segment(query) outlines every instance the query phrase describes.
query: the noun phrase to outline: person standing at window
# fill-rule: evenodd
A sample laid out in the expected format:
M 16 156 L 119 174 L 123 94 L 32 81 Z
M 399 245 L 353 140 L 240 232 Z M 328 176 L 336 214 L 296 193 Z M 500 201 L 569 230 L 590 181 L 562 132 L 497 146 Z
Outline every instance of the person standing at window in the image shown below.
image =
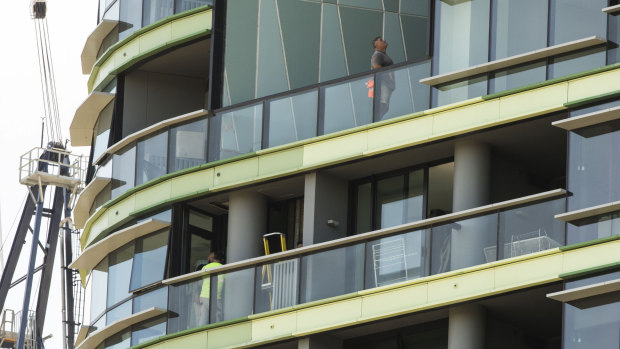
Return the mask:
M 395 88 L 395 80 L 392 72 L 385 74 L 381 74 L 375 79 L 377 80 L 374 86 L 377 92 L 376 97 L 379 103 L 377 112 L 378 114 L 378 120 L 381 120 L 384 115 L 388 112 L 391 95 Z M 372 42 L 375 51 L 371 58 L 371 68 L 376 69 L 392 65 L 393 61 L 386 53 L 386 51 L 388 44 L 381 36 L 377 36 Z
M 199 298 L 199 310 L 198 312 L 199 316 L 198 325 L 200 326 L 208 323 L 209 317 L 210 293 L 210 283 L 211 277 L 208 275 L 204 277 Z M 209 263 L 202 267 L 202 271 L 212 268 L 222 266 L 224 261 L 223 253 L 216 251 L 210 254 L 208 258 Z M 218 276 L 217 297 L 217 301 L 221 300 L 223 285 L 223 276 Z

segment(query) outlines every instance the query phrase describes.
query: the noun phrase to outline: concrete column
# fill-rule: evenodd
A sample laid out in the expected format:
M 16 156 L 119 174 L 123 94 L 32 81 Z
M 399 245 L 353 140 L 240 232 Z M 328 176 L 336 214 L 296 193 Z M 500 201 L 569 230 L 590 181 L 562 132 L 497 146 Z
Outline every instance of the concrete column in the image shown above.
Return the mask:
M 450 308 L 449 315 L 448 349 L 481 349 L 485 348 L 486 311 L 482 306 L 474 304 L 467 304 Z
M 303 237 L 303 244 L 306 246 L 317 243 L 328 241 L 346 236 L 347 226 L 348 183 L 343 179 L 320 172 L 315 172 L 305 175 L 304 200 Z
M 342 340 L 335 337 L 324 334 L 319 334 L 304 338 L 298 340 L 298 349 L 343 349 L 343 344 Z
M 251 191 L 239 191 L 230 193 L 229 200 L 228 233 L 227 239 L 226 262 L 229 263 L 239 261 L 263 255 L 263 251 L 262 235 L 266 233 L 267 225 L 267 211 L 268 205 L 267 198 L 259 193 Z
M 455 212 L 484 205 L 490 203 L 490 191 L 491 185 L 490 181 L 491 165 L 491 150 L 490 146 L 484 143 L 469 141 L 456 142 L 455 148 L 454 165 L 453 211 Z

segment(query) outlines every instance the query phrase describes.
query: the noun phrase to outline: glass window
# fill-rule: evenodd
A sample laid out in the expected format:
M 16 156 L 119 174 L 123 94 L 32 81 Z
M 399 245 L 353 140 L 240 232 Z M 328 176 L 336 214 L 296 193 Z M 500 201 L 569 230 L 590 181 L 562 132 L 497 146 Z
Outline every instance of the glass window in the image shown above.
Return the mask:
M 359 7 L 371 9 L 382 10 L 382 1 L 380 0 L 338 0 L 338 3 L 342 5 L 354 6 Z
M 567 243 L 571 244 L 593 240 L 607 237 L 618 234 L 620 231 L 620 213 L 616 212 L 616 213 L 593 217 L 576 222 L 572 222 L 567 225 Z
M 279 18 L 282 32 L 282 43 L 285 51 L 287 74 L 290 84 L 290 89 L 294 89 L 314 84 L 318 82 L 319 56 L 320 51 L 321 5 L 319 2 L 314 3 L 302 0 L 277 1 Z
M 210 161 L 226 159 L 235 156 L 249 153 L 261 149 L 262 125 L 262 103 L 239 109 L 220 113 L 212 118 L 210 144 Z
M 115 198 L 134 186 L 135 172 L 135 164 L 136 148 L 132 146 L 121 151 L 113 156 L 112 177 L 112 186 L 111 197 Z
M 112 101 L 102 110 L 96 123 L 94 128 L 93 153 L 92 157 L 93 161 L 99 158 L 104 152 L 108 147 L 111 123 L 114 107 L 114 101 Z
M 485 75 L 459 81 L 445 85 L 441 85 L 433 88 L 433 106 L 441 106 L 481 96 L 487 94 L 487 77 Z
M 106 256 L 92 271 L 91 274 L 91 296 L 90 317 L 91 323 L 106 310 L 106 296 L 108 272 L 108 261 Z
M 289 307 L 297 304 L 299 287 L 298 283 L 299 277 L 299 259 L 297 258 L 263 265 L 256 267 L 255 284 L 255 303 L 254 312 L 259 313 Z
M 357 187 L 355 203 L 356 201 L 356 229 L 355 233 L 358 234 L 368 232 L 373 230 L 372 220 L 373 202 L 372 183 L 365 183 L 358 186 Z
M 321 38 L 320 58 L 319 77 L 321 82 L 344 76 L 347 74 L 346 60 L 345 59 L 342 34 L 337 5 L 322 4 L 322 21 L 321 28 L 323 35 Z
M 435 38 L 435 62 L 433 70 L 434 75 L 441 74 L 474 66 L 488 61 L 490 0 L 477 0 L 457 2 L 450 2 L 435 0 L 436 31 Z M 458 100 L 467 99 L 462 97 Z M 443 105 L 448 103 L 439 103 Z
M 208 296 L 215 294 L 217 297 L 208 297 L 211 301 L 210 314 L 212 323 L 234 319 L 247 316 L 252 314 L 253 306 L 254 274 L 254 267 L 242 270 L 216 275 L 211 277 L 211 288 L 207 295 Z M 201 293 L 201 297 L 204 297 L 204 293 Z
M 166 256 L 168 244 L 168 240 L 169 230 L 164 230 L 140 239 L 136 240 L 135 245 L 135 251 L 130 288 L 130 290 L 134 290 L 163 279 L 166 262 Z
M 284 57 L 282 37 L 280 26 L 280 20 L 276 6 L 276 0 L 261 0 L 259 3 L 259 27 L 258 52 L 256 94 L 255 97 L 261 97 L 280 92 L 285 91 L 290 88 L 287 73 L 287 62 Z
M 429 235 L 427 230 L 421 230 L 408 233 L 367 242 L 366 250 L 366 282 L 365 289 L 373 288 L 422 277 L 428 275 L 428 269 L 430 266 L 427 260 L 428 254 L 426 251 L 428 244 Z
M 452 162 L 430 167 L 429 166 L 428 177 L 428 190 L 427 217 L 435 217 L 450 213 L 452 212 L 453 204 L 453 193 L 454 171 L 454 162 Z
M 142 20 L 142 0 L 119 0 L 120 4 L 120 18 L 118 26 L 119 28 L 119 40 L 123 40 L 137 30 L 141 28 Z
M 195 8 L 206 5 L 212 5 L 213 1 L 214 0 L 176 0 L 176 8 L 175 13 L 178 13 L 190 10 L 194 8 Z
M 580 51 L 555 58 L 552 59 L 552 62 L 549 66 L 549 78 L 557 78 L 572 74 L 589 70 L 600 67 L 605 65 L 606 58 L 605 47 L 596 47 L 598 48 L 589 49 L 584 51 Z
M 588 277 L 571 281 L 565 281 L 565 289 L 567 290 L 581 287 L 599 283 L 609 281 L 620 279 L 620 271 L 616 271 L 614 272 L 610 272 L 603 274 Z
M 196 166 L 207 162 L 206 161 L 207 118 L 193 122 L 170 129 L 170 136 L 169 169 L 169 173 L 175 172 L 179 170 Z
M 116 250 L 109 255 L 107 293 L 107 305 L 108 307 L 112 306 L 131 295 L 129 291 L 129 287 L 134 251 L 134 244 L 130 243 Z M 129 313 L 131 313 L 131 309 L 130 307 Z
M 311 91 L 284 98 L 269 101 L 268 147 L 272 147 L 300 140 L 311 138 L 317 136 L 317 116 L 318 92 L 316 89 Z
M 400 15 L 402 26 L 404 42 L 406 51 L 406 56 L 407 60 L 412 60 L 421 59 L 427 56 L 429 44 L 429 22 L 428 17 L 413 16 L 405 15 Z M 415 3 L 420 1 L 411 1 Z
M 302 257 L 301 284 L 301 303 L 328 298 L 361 290 L 363 286 L 364 262 L 364 243 L 317 253 Z
M 428 16 L 430 4 L 430 1 L 426 0 L 416 0 L 412 1 L 402 0 L 400 2 L 400 12 L 403 13 L 416 15 L 423 16 Z M 384 0 L 385 3 L 389 2 Z M 387 10 L 387 3 L 386 8 Z
M 620 175 L 620 121 L 614 121 L 583 128 L 569 133 L 568 188 L 573 195 L 569 199 L 568 211 L 571 211 L 620 200 L 620 186 L 617 180 Z
M 137 143 L 136 181 L 136 186 L 166 174 L 167 166 L 167 147 L 168 133 L 164 132 Z
M 491 52 L 491 60 L 496 60 L 520 54 L 547 47 L 547 33 L 548 5 L 547 1 L 533 0 L 522 0 L 518 1 L 502 0 L 493 0 L 493 8 L 495 13 L 493 17 L 492 47 Z
M 601 11 L 602 8 L 607 7 L 607 0 L 591 0 L 587 1 L 577 0 L 551 0 L 550 4 L 551 8 L 550 39 L 550 45 L 555 45 L 584 38 L 595 35 L 602 38 L 606 38 L 606 32 L 607 14 Z
M 403 68 L 379 73 L 376 76 L 376 83 L 374 87 L 375 117 L 375 121 L 379 121 L 401 116 L 428 109 L 430 89 L 428 86 L 419 83 L 419 80 L 429 76 L 430 72 L 430 60 Z
M 163 309 L 167 309 L 168 291 L 168 287 L 163 287 L 146 293 L 136 297 L 133 300 L 133 314 L 149 309 L 153 307 Z
M 143 322 L 132 327 L 131 341 L 131 345 L 134 346 L 152 339 L 162 336 L 166 334 L 166 320 L 165 316 L 161 316 L 154 319 Z
M 555 215 L 565 211 L 565 198 L 555 200 L 509 210 L 500 213 L 500 226 L 498 259 L 514 257 L 537 252 L 558 247 L 564 245 L 564 222 L 554 218 Z
M 617 99 L 595 104 L 596 105 L 590 105 L 577 109 L 571 110 L 569 113 L 570 117 L 574 117 L 587 114 L 594 112 L 612 108 L 620 106 L 620 99 Z
M 106 13 L 100 12 L 100 14 L 103 14 L 103 19 L 116 20 L 120 19 L 119 18 L 119 9 L 120 7 L 119 2 L 121 1 L 110 1 L 106 0 L 105 2 L 107 7 L 108 7 L 107 11 L 104 12 Z M 111 6 L 108 4 L 112 3 L 113 2 Z
M 124 349 L 130 347 L 131 335 L 131 331 L 127 330 L 114 335 L 105 340 L 105 349 Z
M 321 134 L 326 134 L 368 124 L 372 122 L 372 108 L 373 98 L 368 95 L 367 83 L 372 80 L 372 76 L 368 76 L 363 78 L 344 83 L 323 87 L 320 92 L 324 101 L 324 107 L 322 115 L 322 121 L 323 125 Z
M 131 300 L 129 300 L 107 312 L 107 316 L 106 325 L 109 325 L 117 321 L 124 319 L 128 317 L 132 314 L 132 304 Z
M 175 316 L 170 316 L 168 320 L 168 333 L 173 333 L 204 325 L 209 323 L 209 306 L 208 302 L 200 297 L 203 288 L 207 290 L 210 286 L 210 279 L 208 276 L 202 279 L 193 280 L 186 283 L 171 285 L 169 291 L 169 312 L 177 315 Z
M 359 8 L 340 6 L 339 10 L 341 22 L 348 70 L 348 74 L 356 74 L 370 69 L 370 59 L 374 51 L 372 44 L 372 40 L 383 32 L 383 12 Z M 390 54 L 389 47 L 387 54 Z
M 617 349 L 620 342 L 620 302 L 614 302 L 581 309 L 565 303 L 564 306 L 564 319 L 563 348 L 568 349 L 587 348 L 608 349 Z
M 399 15 L 396 13 L 384 12 L 384 23 L 383 38 L 389 43 L 389 57 L 395 62 L 401 62 L 405 61 L 405 49 L 403 41 L 403 32 Z M 407 32 L 411 37 L 413 33 Z
M 89 334 L 98 330 L 103 329 L 106 325 L 106 313 L 105 313 L 93 324 L 92 324 L 88 330 L 88 334 Z
M 452 223 L 443 224 L 432 228 L 432 250 L 431 254 L 432 258 L 431 264 L 432 274 L 436 274 L 491 262 L 496 260 L 497 231 L 498 217 L 496 213 L 488 215 L 464 220 Z
M 90 210 L 89 215 L 91 215 L 95 213 L 101 206 L 111 199 L 111 184 L 107 184 L 102 190 L 102 191 L 98 193 L 94 200 Z
M 377 229 L 390 227 L 422 219 L 423 215 L 423 185 L 424 177 L 423 170 L 418 170 L 405 175 L 396 176 L 377 181 L 376 208 Z
M 538 62 L 513 68 L 498 71 L 494 73 L 489 85 L 490 93 L 494 93 L 501 92 L 526 85 L 544 81 L 546 80 L 546 74 L 547 70 L 546 61 Z
M 174 0 L 144 0 L 143 11 L 142 25 L 147 26 L 173 14 Z

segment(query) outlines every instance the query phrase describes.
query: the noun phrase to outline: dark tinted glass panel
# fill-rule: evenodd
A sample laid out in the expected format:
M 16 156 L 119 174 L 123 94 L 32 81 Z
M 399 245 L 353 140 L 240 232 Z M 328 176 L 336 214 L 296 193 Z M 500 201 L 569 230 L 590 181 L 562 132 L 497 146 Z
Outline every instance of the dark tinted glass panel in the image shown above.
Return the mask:
M 111 194 L 112 198 L 115 198 L 134 186 L 135 173 L 136 147 L 131 147 L 113 155 L 112 178 L 112 190 Z
M 139 142 L 137 145 L 136 181 L 136 185 L 139 185 L 148 181 L 159 177 L 166 174 L 167 166 L 167 143 L 168 133 L 165 132 L 160 134 Z
M 131 340 L 131 344 L 134 346 L 147 341 L 154 338 L 162 336 L 166 334 L 166 319 L 163 315 L 159 317 L 152 320 L 149 320 L 133 326 L 132 331 Z
M 568 210 L 571 211 L 588 207 L 620 200 L 620 186 L 617 180 L 620 175 L 620 121 L 614 121 L 585 128 L 569 133 L 569 155 L 568 188 L 573 195 L 569 197 L 569 203 Z
M 429 266 L 427 259 L 428 255 L 426 251 L 428 247 L 428 241 L 429 235 L 426 230 L 422 230 L 371 241 L 366 244 L 366 289 L 387 285 L 417 278 L 427 275 Z
M 607 14 L 601 11 L 602 8 L 607 7 L 607 0 L 591 0 L 587 1 L 577 0 L 551 0 L 550 44 L 553 45 L 580 39 L 595 35 L 602 38 L 606 38 L 606 32 Z
M 318 253 L 302 257 L 301 292 L 301 302 L 307 302 L 341 295 L 357 291 L 363 289 L 364 259 L 364 243 L 351 246 Z M 331 271 L 328 273 L 324 272 L 327 270 Z
M 401 27 L 401 23 L 399 15 L 396 13 L 385 12 L 384 15 L 384 30 L 383 37 L 388 43 L 389 48 L 386 52 L 394 62 L 400 62 L 405 61 L 405 53 L 403 41 L 403 31 Z
M 340 6 L 340 14 L 343 33 L 349 74 L 353 74 L 369 70 L 370 68 L 370 59 L 374 51 L 371 40 L 383 32 L 383 17 L 381 12 L 357 8 L 352 8 Z
M 231 1 L 227 3 L 226 20 L 227 29 L 226 34 L 224 66 L 225 64 L 225 76 L 227 83 L 225 90 L 228 97 L 224 99 L 224 106 L 230 105 L 255 98 L 256 54 L 257 43 L 258 11 L 258 1 Z
M 338 3 L 342 5 L 346 5 L 366 8 L 371 9 L 382 10 L 382 0 L 338 0 Z
M 168 231 L 166 230 L 151 235 L 142 239 L 136 240 L 135 247 L 135 253 L 133 265 L 130 289 L 134 290 L 163 279 L 166 260 L 166 255 L 168 243 Z
M 579 52 L 562 56 L 552 59 L 552 64 L 549 65 L 549 72 L 550 78 L 557 78 L 572 74 L 589 70 L 605 65 L 606 55 L 604 46 L 583 51 L 579 51 Z
M 479 0 L 450 2 L 435 0 L 435 15 L 438 22 L 438 33 L 435 33 L 435 61 L 434 74 L 441 74 L 487 62 L 488 58 L 489 24 L 490 0 Z
M 122 304 L 112 309 L 107 312 L 107 316 L 106 325 L 109 325 L 119 320 L 121 320 L 130 316 L 132 311 L 132 301 L 128 300 Z
M 131 331 L 127 330 L 114 335 L 105 340 L 105 349 L 124 349 L 130 347 L 131 335 Z
M 608 237 L 614 235 L 619 234 L 620 230 L 620 213 L 614 213 L 595 217 L 594 217 L 577 222 L 571 222 L 571 224 L 567 224 L 567 243 L 570 244 L 588 241 Z
M 368 97 L 367 83 L 373 78 L 369 76 L 364 78 L 345 83 L 333 85 L 322 88 L 321 92 L 324 97 L 323 126 L 323 130 L 322 134 L 330 133 L 359 126 L 368 124 L 372 122 L 372 107 L 373 99 Z
M 320 81 L 326 81 L 347 75 L 347 69 L 345 59 L 343 41 L 338 11 L 338 7 L 334 5 L 322 4 L 322 31 L 321 44 Z
M 136 297 L 133 300 L 133 312 L 134 314 L 148 309 L 154 307 L 162 309 L 167 309 L 168 289 L 167 287 L 163 287 L 158 289 L 144 294 Z
M 110 102 L 102 111 L 100 114 L 94 129 L 95 133 L 94 134 L 93 146 L 94 146 L 92 159 L 95 160 L 99 158 L 108 147 L 109 138 L 111 122 L 114 108 L 114 103 Z
M 500 92 L 527 85 L 547 80 L 546 79 L 546 62 L 544 61 L 539 62 L 496 72 L 490 82 L 490 93 Z
M 398 12 L 399 10 L 399 0 L 383 0 L 384 6 L 385 11 L 394 12 Z
M 269 102 L 269 133 L 268 146 L 271 147 L 309 138 L 316 136 L 317 122 L 317 115 L 318 93 L 316 89 L 309 92 L 296 95 L 275 100 Z
M 537 252 L 558 247 L 564 245 L 564 222 L 554 218 L 554 215 L 565 212 L 565 198 L 500 212 L 499 259 L 514 257 Z
M 213 0 L 176 0 L 176 6 L 175 13 L 178 13 L 190 10 L 191 9 L 205 5 L 211 5 L 213 4 Z
M 452 212 L 453 202 L 454 163 L 454 162 L 448 163 L 430 167 L 428 173 L 429 178 L 428 181 L 427 217 L 434 217 L 444 215 Z
M 357 187 L 356 208 L 356 234 L 372 231 L 372 187 L 371 183 L 365 183 Z
M 494 7 L 495 15 L 493 19 L 494 30 L 492 34 L 492 43 L 491 60 L 500 59 L 543 48 L 547 46 L 547 30 L 548 4 L 546 1 L 532 0 L 522 0 L 518 1 L 502 0 L 494 0 Z
M 143 9 L 143 26 L 147 26 L 173 14 L 174 10 L 174 0 L 144 0 Z
M 432 258 L 431 265 L 432 274 L 436 274 L 449 271 L 486 263 L 491 262 L 496 260 L 497 229 L 497 214 L 483 216 L 437 226 L 432 228 L 432 250 L 431 254 Z
M 170 134 L 169 171 L 174 172 L 183 169 L 196 166 L 206 162 L 207 119 L 203 119 L 171 129 Z
M 290 88 L 287 73 L 287 63 L 284 57 L 282 37 L 277 9 L 275 0 L 261 0 L 259 3 L 259 25 L 257 78 L 256 91 L 256 97 L 260 97 L 284 91 Z
M 261 149 L 262 125 L 262 111 L 263 107 L 262 103 L 248 107 L 220 113 L 211 119 L 210 156 L 210 161 L 221 159 L 226 159 L 235 156 L 249 153 Z
M 91 322 L 104 312 L 106 308 L 106 300 L 108 261 L 106 257 L 91 271 L 91 295 L 90 318 Z
M 107 306 L 109 307 L 131 295 L 129 291 L 129 286 L 134 249 L 134 244 L 131 243 L 113 252 L 109 256 L 108 276 L 107 291 Z M 129 313 L 131 313 L 131 306 L 129 309 Z
M 433 88 L 433 97 L 434 101 L 433 106 L 440 106 L 481 96 L 487 94 L 487 79 L 485 75 L 471 79 L 457 82 Z
M 428 17 L 423 17 L 404 15 L 400 15 L 403 30 L 407 61 L 408 60 L 414 60 L 423 58 L 427 56 L 428 46 L 428 23 Z
M 119 27 L 119 41 L 127 37 L 132 33 L 140 28 L 142 23 L 142 0 L 119 0 L 120 6 L 120 19 L 118 27 Z
M 278 1 L 278 8 L 286 59 L 286 65 L 291 89 L 297 88 L 317 83 L 318 78 L 320 43 L 320 32 L 321 6 L 319 2 L 315 3 L 302 0 L 286 0 L 284 1 Z M 326 35 L 334 35 L 337 33 L 329 33 Z

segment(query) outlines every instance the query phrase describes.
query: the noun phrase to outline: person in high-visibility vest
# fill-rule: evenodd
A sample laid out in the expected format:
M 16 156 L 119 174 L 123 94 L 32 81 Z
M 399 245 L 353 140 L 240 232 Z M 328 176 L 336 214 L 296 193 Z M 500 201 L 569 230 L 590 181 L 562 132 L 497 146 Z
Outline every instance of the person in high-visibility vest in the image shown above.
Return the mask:
M 372 81 L 372 97 L 378 98 L 378 119 L 380 120 L 386 114 L 389 109 L 389 103 L 391 95 L 395 88 L 395 80 L 392 72 L 377 74 L 377 81 Z M 380 35 L 374 39 L 372 43 L 375 50 L 371 58 L 371 68 L 376 69 L 392 65 L 393 63 L 392 59 L 386 54 L 386 51 L 388 44 Z M 371 89 L 369 86 L 370 81 L 366 83 L 369 91 L 369 97 L 371 97 Z M 375 95 L 375 87 L 378 87 Z
M 210 275 L 208 275 L 203 278 L 199 299 L 199 315 L 198 326 L 207 324 L 209 320 L 210 300 L 210 292 L 211 294 L 210 285 Z M 221 252 L 215 251 L 210 254 L 208 258 L 209 263 L 203 266 L 201 270 L 204 271 L 211 268 L 222 266 L 225 258 Z M 218 275 L 217 292 L 215 303 L 215 306 L 222 299 L 222 295 L 224 276 L 220 274 Z

